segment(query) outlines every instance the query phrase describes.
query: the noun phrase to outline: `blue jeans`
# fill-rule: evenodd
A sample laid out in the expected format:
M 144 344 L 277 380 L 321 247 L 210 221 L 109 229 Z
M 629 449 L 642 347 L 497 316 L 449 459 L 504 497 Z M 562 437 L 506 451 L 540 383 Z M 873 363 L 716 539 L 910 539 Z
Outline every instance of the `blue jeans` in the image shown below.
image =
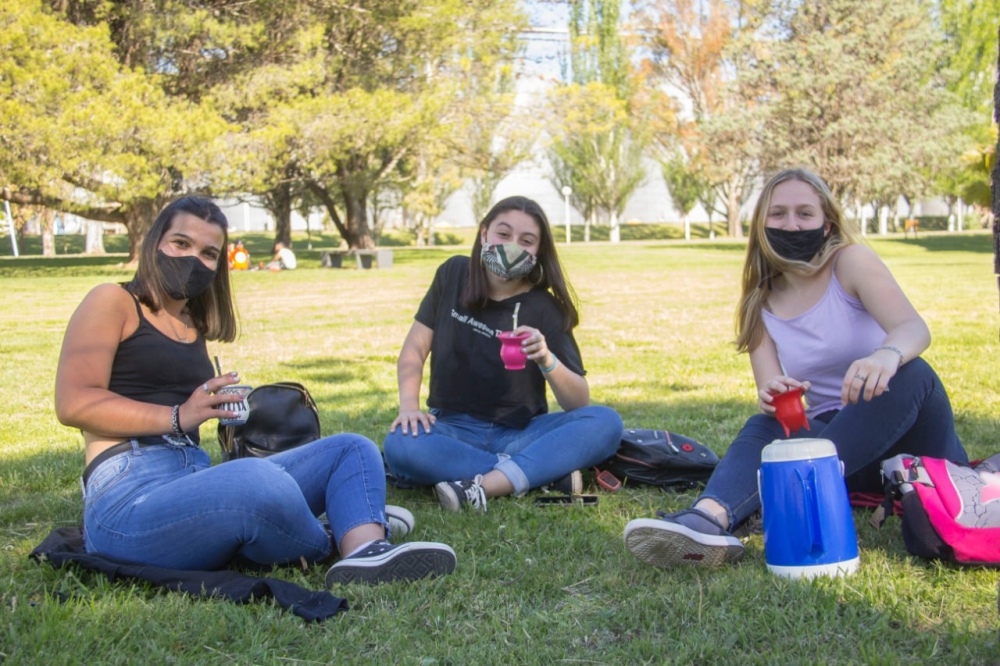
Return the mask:
M 566 411 L 535 416 L 524 429 L 511 428 L 478 419 L 462 413 L 431 410 L 437 419 L 429 434 L 418 426 L 419 435 L 403 434 L 399 428 L 387 435 L 383 444 L 386 461 L 391 472 L 400 478 L 417 485 L 432 485 L 439 482 L 469 479 L 496 469 L 505 474 L 519 496 L 529 490 L 558 480 L 573 471 L 598 464 L 613 455 L 620 444 L 623 428 L 620 416 L 608 407 L 592 405 Z
M 934 370 L 923 359 L 917 358 L 902 366 L 889 383 L 889 391 L 869 402 L 862 401 L 809 419 L 810 430 L 799 430 L 793 438 L 824 438 L 833 442 L 843 463 L 848 489 L 853 492 L 882 492 L 880 465 L 882 460 L 903 453 L 947 459 L 959 463 L 968 463 L 967 455 L 956 433 L 952 410 L 945 390 Z M 748 420 L 714 471 L 701 497 L 714 499 L 726 508 L 731 528 L 740 524 L 760 508 L 757 479 L 763 447 L 775 440 L 785 439 L 784 429 L 772 415 L 758 414 Z
M 264 565 L 327 559 L 347 530 L 373 522 L 388 527 L 384 511 L 385 493 L 384 467 L 376 444 L 356 434 L 339 434 L 263 459 L 243 458 L 212 466 L 208 454 L 185 438 L 147 437 L 132 441 L 132 449 L 107 459 L 92 470 L 84 492 L 84 531 L 87 550 L 123 560 L 183 570 L 214 570 L 225 566 L 236 557 Z M 334 543 L 317 517 L 326 512 L 333 533 Z

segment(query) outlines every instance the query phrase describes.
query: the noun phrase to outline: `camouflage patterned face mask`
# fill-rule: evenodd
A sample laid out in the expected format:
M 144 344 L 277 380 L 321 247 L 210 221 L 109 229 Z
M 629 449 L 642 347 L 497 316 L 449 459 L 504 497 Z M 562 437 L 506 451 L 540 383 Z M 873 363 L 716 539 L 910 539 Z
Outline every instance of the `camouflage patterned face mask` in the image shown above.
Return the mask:
M 518 280 L 526 278 L 532 271 L 536 263 L 536 257 L 516 243 L 512 242 L 500 245 L 484 244 L 481 253 L 481 259 L 486 268 L 496 275 L 507 280 Z

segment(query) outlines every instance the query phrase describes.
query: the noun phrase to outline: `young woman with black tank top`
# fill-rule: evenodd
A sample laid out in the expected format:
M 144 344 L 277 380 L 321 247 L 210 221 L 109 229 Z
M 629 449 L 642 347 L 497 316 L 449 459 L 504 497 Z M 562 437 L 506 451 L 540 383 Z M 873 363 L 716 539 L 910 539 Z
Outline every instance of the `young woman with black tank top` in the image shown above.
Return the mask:
M 236 372 L 215 376 L 205 340 L 232 342 L 237 331 L 226 256 L 227 220 L 217 205 L 203 197 L 184 197 L 163 208 L 145 237 L 136 274 L 129 283 L 97 285 L 84 299 L 69 321 L 60 357 L 55 390 L 56 411 L 61 423 L 81 429 L 86 447 L 86 467 L 83 474 L 85 543 L 87 550 L 121 560 L 184 570 L 213 570 L 238 559 L 268 565 L 301 561 L 319 562 L 343 555 L 327 572 L 326 584 L 414 579 L 452 572 L 455 553 L 445 544 L 419 542 L 390 545 L 387 532 L 392 524 L 398 537 L 412 526 L 412 516 L 404 509 L 386 510 L 383 465 L 376 444 L 357 434 L 338 434 L 265 459 L 237 459 L 214 467 L 199 443 L 199 426 L 207 420 L 235 415 L 224 406 L 234 398 L 217 391 L 240 380 Z M 329 528 L 316 517 L 326 513 Z

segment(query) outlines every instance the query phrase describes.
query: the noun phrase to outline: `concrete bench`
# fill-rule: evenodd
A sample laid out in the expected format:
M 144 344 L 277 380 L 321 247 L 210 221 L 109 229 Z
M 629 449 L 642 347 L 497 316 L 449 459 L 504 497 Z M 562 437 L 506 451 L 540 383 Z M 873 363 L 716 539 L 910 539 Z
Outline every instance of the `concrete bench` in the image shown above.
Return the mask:
M 339 268 L 343 267 L 344 258 L 349 255 L 354 255 L 356 269 L 370 269 L 374 266 L 381 269 L 393 267 L 393 252 L 388 247 L 364 250 L 345 250 L 325 251 L 321 252 L 321 267 Z

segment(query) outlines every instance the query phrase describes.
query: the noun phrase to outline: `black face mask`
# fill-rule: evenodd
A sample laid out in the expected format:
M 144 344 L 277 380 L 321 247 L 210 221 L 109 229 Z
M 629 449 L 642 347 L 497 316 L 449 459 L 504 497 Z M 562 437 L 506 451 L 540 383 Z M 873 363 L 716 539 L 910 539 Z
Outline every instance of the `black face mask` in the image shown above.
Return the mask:
M 774 252 L 785 260 L 808 262 L 818 253 L 826 241 L 827 237 L 826 230 L 822 226 L 816 229 L 793 231 L 771 228 L 765 228 L 766 238 Z
M 175 257 L 165 254 L 162 250 L 158 250 L 156 258 L 158 266 L 162 275 L 166 292 L 171 298 L 178 300 L 196 298 L 207 290 L 216 276 L 216 272 L 208 268 L 201 260 L 194 256 Z

